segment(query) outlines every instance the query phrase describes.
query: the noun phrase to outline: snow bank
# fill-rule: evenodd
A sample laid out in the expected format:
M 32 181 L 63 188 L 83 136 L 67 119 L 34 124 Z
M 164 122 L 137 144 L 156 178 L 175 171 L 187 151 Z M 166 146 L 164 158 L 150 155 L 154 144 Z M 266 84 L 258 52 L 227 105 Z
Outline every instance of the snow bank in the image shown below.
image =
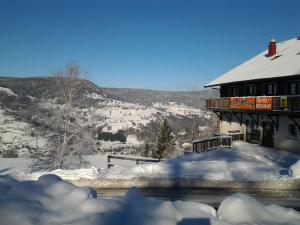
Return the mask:
M 289 175 L 294 178 L 300 178 L 300 161 L 299 159 L 296 163 L 291 166 L 290 165 L 289 171 Z
M 300 214 L 293 210 L 284 208 L 274 205 L 264 206 L 251 197 L 243 194 L 236 194 L 225 199 L 220 206 L 218 212 L 211 206 L 195 202 L 179 201 L 174 202 L 158 200 L 154 198 L 142 197 L 137 188 L 131 188 L 124 197 L 108 199 L 97 198 L 97 193 L 92 189 L 87 187 L 83 188 L 78 188 L 55 175 L 44 175 L 36 181 L 17 181 L 7 176 L 0 176 L 0 225 L 18 225 L 22 224 L 51 225 L 67 224 L 72 225 L 139 225 L 143 224 L 148 225 L 176 225 L 180 224 L 189 225 L 236 225 L 241 224 L 254 225 L 287 225 L 285 224 L 293 225 L 300 224 Z
M 244 142 L 235 142 L 232 149 L 219 149 L 197 154 L 193 153 L 179 156 L 173 159 L 162 161 L 158 163 L 142 163 L 136 166 L 134 161 L 111 159 L 114 165 L 111 169 L 107 169 L 107 155 L 97 155 L 85 156 L 85 160 L 89 163 L 91 168 L 72 170 L 57 170 L 49 172 L 28 173 L 22 172 L 16 172 L 12 175 L 19 179 L 31 179 L 36 180 L 40 176 L 49 173 L 58 175 L 67 180 L 74 180 L 82 178 L 92 179 L 103 178 L 117 179 L 144 178 L 193 178 L 211 180 L 255 181 L 270 180 L 284 180 L 296 178 L 300 178 L 300 165 L 294 163 L 299 160 L 300 156 L 289 152 L 275 150 L 271 148 L 267 148 L 257 145 Z M 3 167 L 0 163 L 0 171 L 11 167 L 9 163 L 5 163 Z
M 133 225 L 147 224 L 151 225 L 160 224 L 179 224 L 177 223 L 184 220 L 201 221 L 210 221 L 212 225 L 220 225 L 227 224 L 218 220 L 215 209 L 210 206 L 199 203 L 186 202 L 178 201 L 174 202 L 157 200 L 153 198 L 145 198 L 140 196 L 138 189 L 132 187 L 123 198 L 119 198 L 107 200 L 103 199 L 97 199 L 97 194 L 92 188 L 78 188 L 69 183 L 63 181 L 58 177 L 54 175 L 46 175 L 41 177 L 36 181 L 26 181 L 22 182 L 16 181 L 8 177 L 0 177 L 0 225 L 6 225 L 33 224 L 42 225 L 70 224 L 99 225 L 103 224 L 112 225 L 128 224 Z
M 224 220 L 230 223 L 237 225 L 251 224 L 264 225 L 277 225 L 281 224 L 296 225 L 300 225 L 300 214 L 294 210 L 285 208 L 275 205 L 264 205 L 259 202 L 255 199 L 247 195 L 241 193 L 237 193 L 225 199 L 221 204 L 218 210 L 218 215 L 219 219 Z
M 143 164 L 130 168 L 125 169 L 121 166 L 115 167 L 103 174 L 107 178 L 113 178 L 117 179 L 122 178 L 150 177 L 182 178 L 201 178 L 211 180 L 229 180 L 248 181 L 267 180 L 288 179 L 288 168 L 299 159 L 299 156 L 288 152 L 275 150 L 270 148 L 261 147 L 261 146 L 244 142 L 235 142 L 232 149 L 219 149 L 197 154 L 192 154 L 180 156 L 174 159 L 163 161 L 159 163 Z
M 70 170 L 61 169 L 57 169 L 50 172 L 45 171 L 29 173 L 24 173 L 12 174 L 14 177 L 20 180 L 37 180 L 42 176 L 48 174 L 56 175 L 60 177 L 65 180 L 76 180 L 82 178 L 91 179 L 95 179 L 99 177 L 100 175 L 97 168 L 96 167 L 92 167 L 90 168 L 86 168 Z

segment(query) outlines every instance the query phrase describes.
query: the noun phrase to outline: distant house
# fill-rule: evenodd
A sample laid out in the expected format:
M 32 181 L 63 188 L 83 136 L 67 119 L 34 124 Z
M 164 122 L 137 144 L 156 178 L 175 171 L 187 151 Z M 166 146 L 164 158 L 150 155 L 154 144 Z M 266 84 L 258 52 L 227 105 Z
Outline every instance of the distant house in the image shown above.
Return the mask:
M 113 141 L 118 141 L 124 143 L 126 143 L 126 138 L 127 140 L 126 136 L 122 130 L 119 130 L 115 133 L 107 132 L 103 132 L 100 130 L 98 131 L 97 132 L 98 136 L 98 140 L 108 141 L 115 142 Z
M 274 40 L 270 41 L 268 49 L 209 83 L 204 87 L 214 87 L 220 89 L 220 98 L 216 99 L 208 99 L 206 102 L 206 107 L 214 112 L 220 118 L 220 125 L 219 129 L 220 133 L 227 135 L 236 132 L 241 134 L 242 139 L 249 142 L 260 143 L 261 145 L 300 152 L 300 37 L 278 43 Z

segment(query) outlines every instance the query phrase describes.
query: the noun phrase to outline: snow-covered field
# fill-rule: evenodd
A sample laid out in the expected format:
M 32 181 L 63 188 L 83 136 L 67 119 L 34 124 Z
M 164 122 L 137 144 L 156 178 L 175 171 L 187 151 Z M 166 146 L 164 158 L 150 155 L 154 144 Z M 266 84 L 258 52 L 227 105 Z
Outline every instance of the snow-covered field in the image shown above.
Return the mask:
M 59 170 L 51 171 L 51 173 L 58 175 L 68 180 L 72 180 L 82 178 L 94 179 L 99 178 L 126 179 L 141 177 L 160 178 L 200 178 L 210 180 L 224 180 L 247 181 L 272 180 L 280 180 L 300 178 L 300 164 L 298 161 L 300 156 L 296 154 L 269 148 L 262 147 L 257 145 L 239 141 L 234 143 L 232 149 L 219 149 L 197 154 L 193 154 L 183 155 L 173 159 L 164 161 L 157 163 L 148 163 L 137 165 L 132 161 L 113 160 L 112 162 L 115 166 L 107 170 L 107 155 L 101 155 L 86 156 L 86 160 L 89 162 L 90 168 L 86 168 L 75 170 Z M 13 167 L 11 176 L 21 179 L 31 179 L 35 180 L 40 176 L 50 172 L 27 173 L 25 169 L 19 170 Z M 12 167 L 9 163 L 1 164 L 6 159 L 0 159 L 0 171 Z
M 0 225 L 30 225 L 34 224 L 41 225 L 56 225 L 60 224 L 79 225 L 122 225 L 139 225 L 143 224 L 148 225 L 196 225 L 296 225 L 300 224 L 300 214 L 294 210 L 285 208 L 275 205 L 263 205 L 253 198 L 244 194 L 238 193 L 228 197 L 221 203 L 217 211 L 211 206 L 195 202 L 179 201 L 174 202 L 158 200 L 154 198 L 146 198 L 141 196 L 137 188 L 131 188 L 124 197 L 108 199 L 97 198 L 97 193 L 92 188 L 78 188 L 54 175 L 46 175 L 41 177 L 36 181 L 26 181 L 20 182 L 6 176 L 0 176 Z

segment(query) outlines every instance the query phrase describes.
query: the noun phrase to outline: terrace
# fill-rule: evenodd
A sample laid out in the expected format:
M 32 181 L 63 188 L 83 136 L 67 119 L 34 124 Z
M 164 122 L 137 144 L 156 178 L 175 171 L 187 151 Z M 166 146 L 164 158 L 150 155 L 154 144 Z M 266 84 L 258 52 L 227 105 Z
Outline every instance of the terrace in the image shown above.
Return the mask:
M 206 108 L 215 111 L 235 111 L 239 112 L 244 111 L 248 112 L 250 111 L 254 111 L 258 113 L 269 112 L 275 112 L 292 114 L 293 113 L 300 113 L 300 96 L 258 96 L 252 97 L 229 97 L 214 99 L 210 99 L 206 100 Z
M 300 95 L 294 96 L 254 96 L 248 97 L 229 97 L 214 99 L 210 99 L 206 100 L 206 108 L 212 110 L 222 121 L 225 117 L 230 123 L 234 117 L 242 126 L 244 115 L 245 113 L 249 116 L 256 126 L 259 126 L 260 114 L 266 115 L 272 122 L 278 132 L 279 126 L 279 116 L 288 116 L 298 128 L 300 131 L 300 125 L 296 118 L 300 118 Z

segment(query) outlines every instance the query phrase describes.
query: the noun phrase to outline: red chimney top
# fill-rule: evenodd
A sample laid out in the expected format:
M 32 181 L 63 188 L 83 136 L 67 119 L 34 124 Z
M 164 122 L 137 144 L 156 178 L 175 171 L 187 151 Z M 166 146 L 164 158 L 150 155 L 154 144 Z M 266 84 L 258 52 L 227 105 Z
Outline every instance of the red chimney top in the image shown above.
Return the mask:
M 268 53 L 268 57 L 270 57 L 276 54 L 276 43 L 275 39 L 273 39 L 269 42 Z

